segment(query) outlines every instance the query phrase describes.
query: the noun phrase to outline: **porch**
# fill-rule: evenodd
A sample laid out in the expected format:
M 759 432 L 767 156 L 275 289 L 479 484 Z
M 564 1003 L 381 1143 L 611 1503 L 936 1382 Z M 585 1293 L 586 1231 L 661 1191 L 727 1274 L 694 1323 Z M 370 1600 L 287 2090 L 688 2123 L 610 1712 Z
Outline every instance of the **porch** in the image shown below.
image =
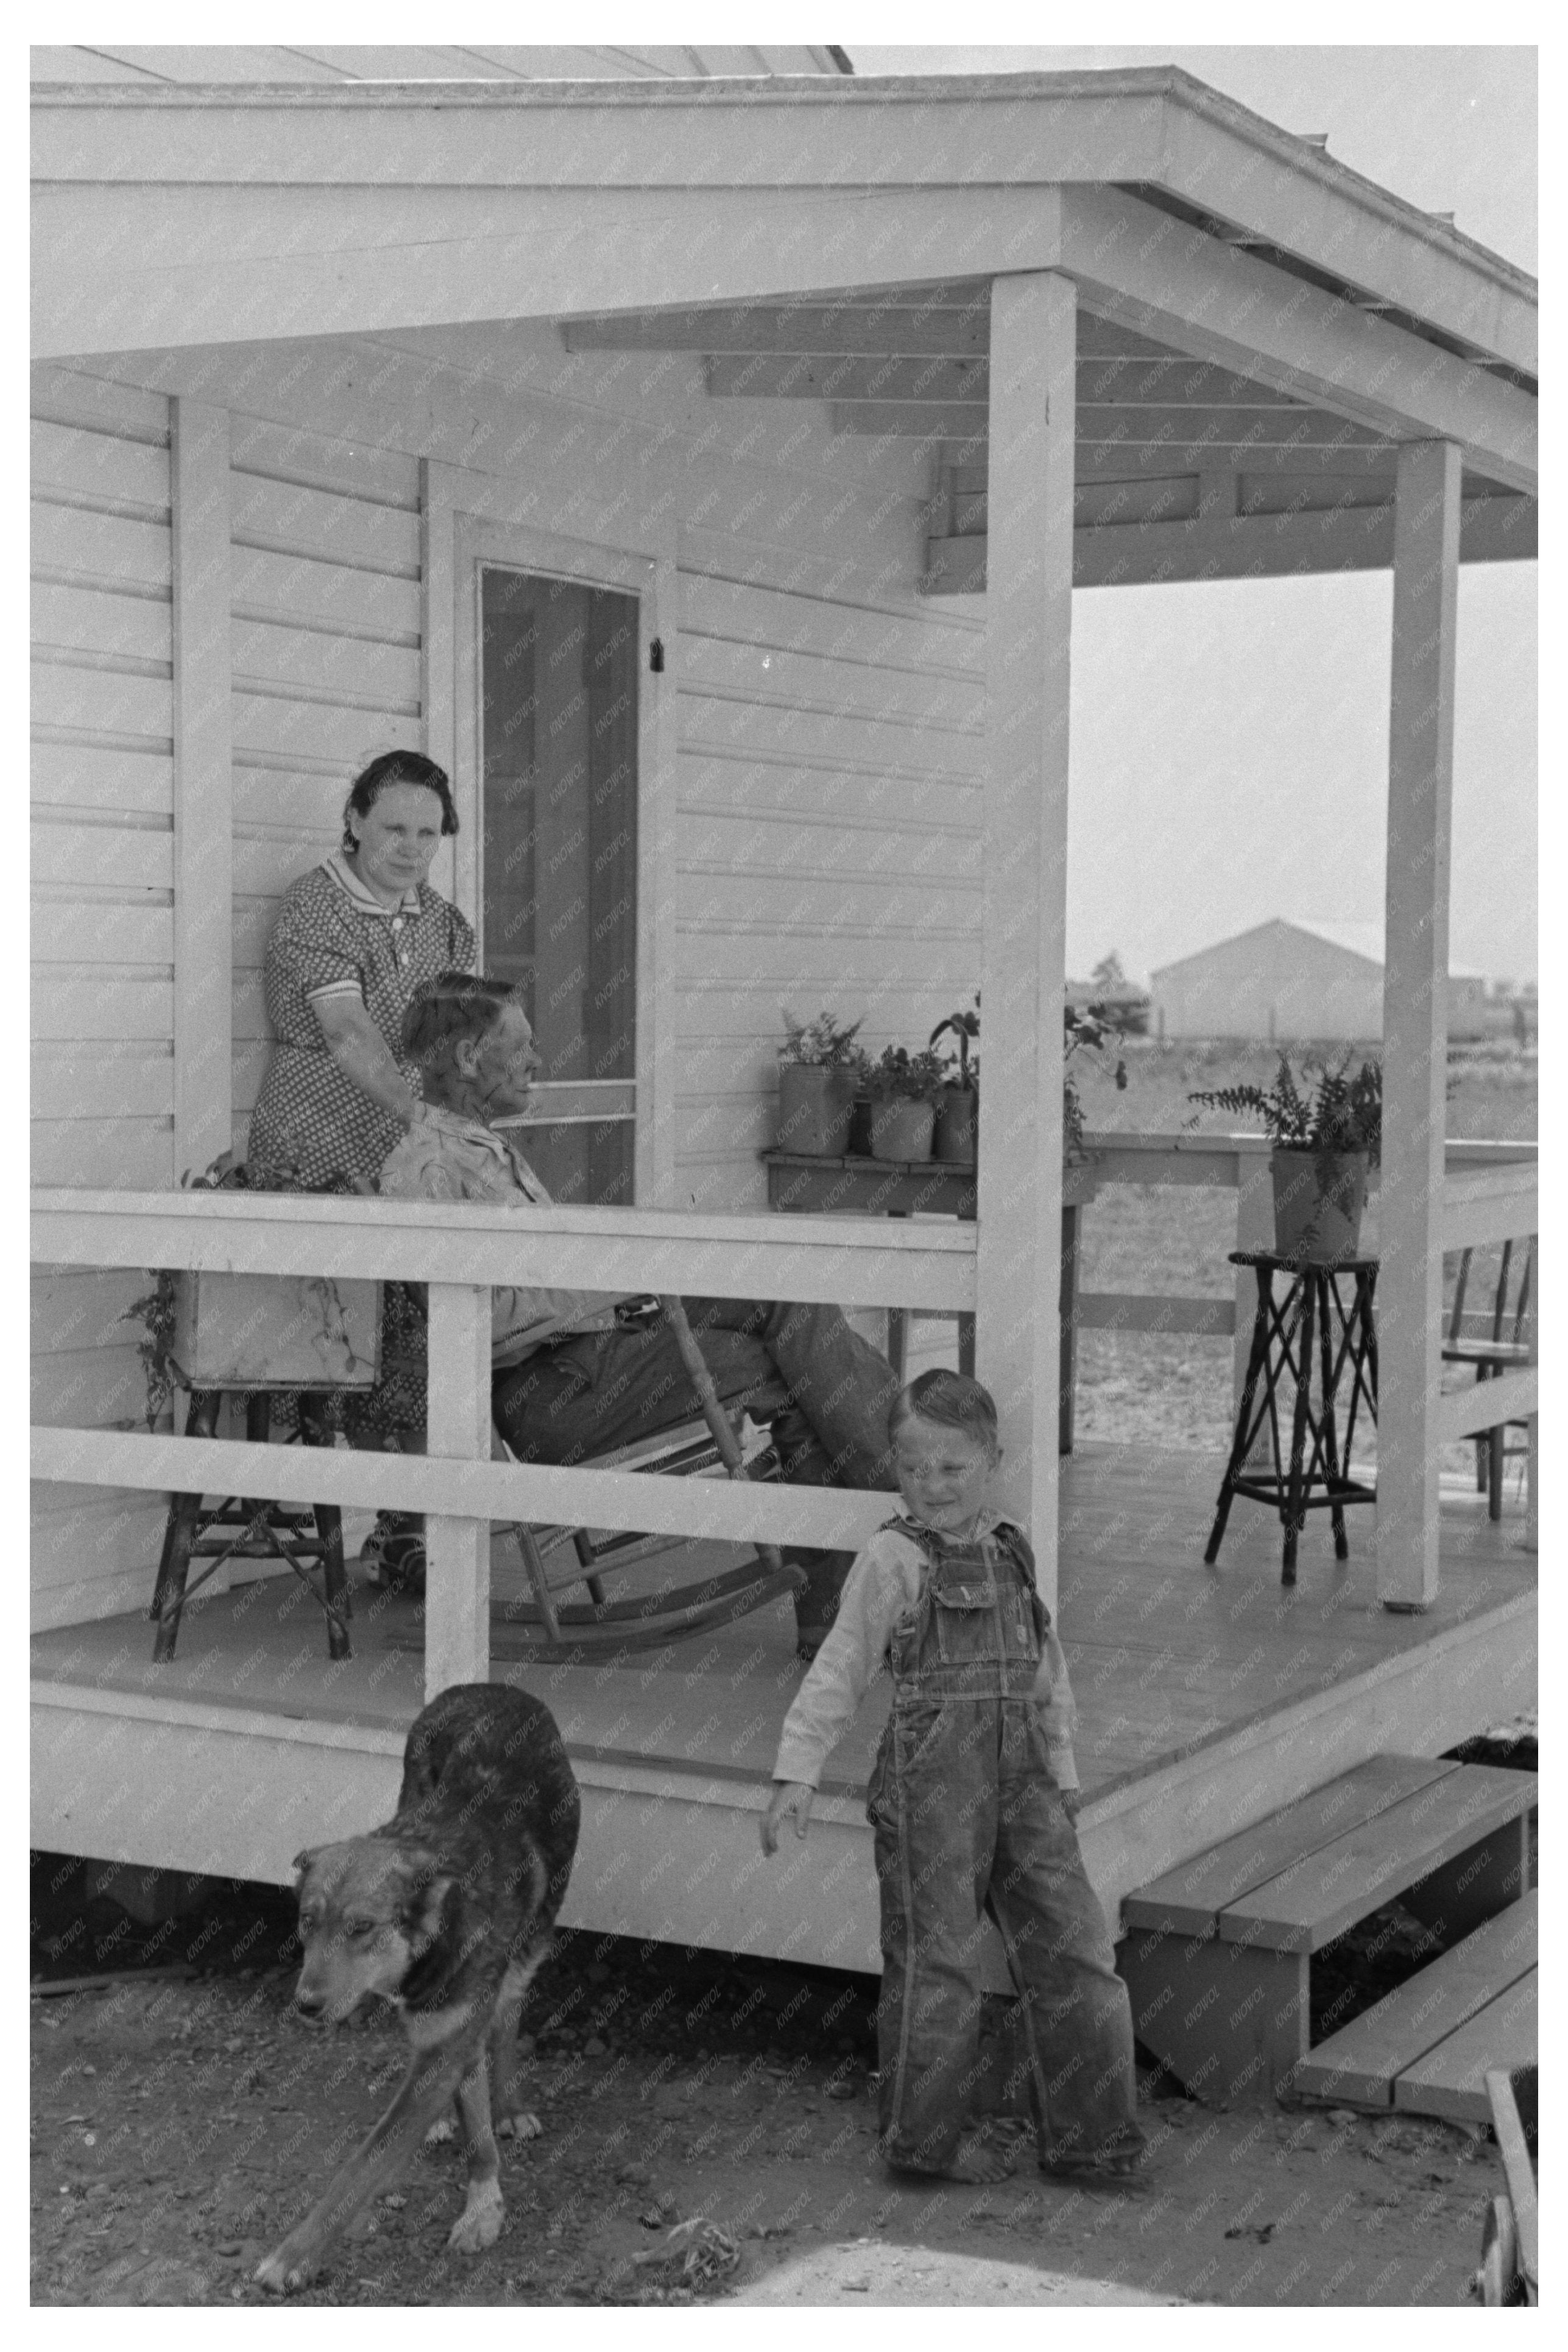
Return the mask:
M 1087 1445 L 1062 1465 L 1060 1616 L 1081 1717 L 1077 1751 L 1087 1800 L 1079 1828 L 1089 1873 L 1113 1916 L 1123 1895 L 1196 1849 L 1383 1748 L 1431 1755 L 1533 1701 L 1536 1570 L 1517 1506 L 1490 1524 L 1484 1497 L 1452 1481 L 1441 1497 L 1441 1593 L 1426 1615 L 1393 1614 L 1376 1601 L 1370 1520 L 1352 1521 L 1351 1560 L 1336 1568 L 1326 1524 L 1309 1530 L 1294 1591 L 1279 1585 L 1279 1524 L 1256 1506 L 1238 1504 L 1216 1569 L 1201 1559 L 1223 1464 L 1215 1455 Z M 423 1633 L 417 1604 L 361 1591 L 351 1662 L 329 1663 L 320 1615 L 292 1580 L 268 1579 L 192 1605 L 174 1662 L 155 1667 L 145 1615 L 122 1614 L 35 1636 L 31 1684 L 39 1759 L 36 1843 L 102 1855 L 285 1882 L 300 1844 L 384 1817 L 395 1796 L 405 1730 L 424 1700 Z M 584 1834 L 563 1918 L 584 1927 L 868 1969 L 878 1966 L 874 1885 L 861 1796 L 888 1702 L 879 1688 L 832 1762 L 809 1841 L 764 1868 L 755 1843 L 779 1726 L 801 1676 L 787 1603 L 691 1643 L 609 1666 L 491 1665 L 546 1698 L 561 1722 L 584 1795 Z M 514 1553 L 499 1535 L 493 1548 L 495 1603 L 521 1583 Z M 726 1555 L 700 1546 L 682 1571 Z

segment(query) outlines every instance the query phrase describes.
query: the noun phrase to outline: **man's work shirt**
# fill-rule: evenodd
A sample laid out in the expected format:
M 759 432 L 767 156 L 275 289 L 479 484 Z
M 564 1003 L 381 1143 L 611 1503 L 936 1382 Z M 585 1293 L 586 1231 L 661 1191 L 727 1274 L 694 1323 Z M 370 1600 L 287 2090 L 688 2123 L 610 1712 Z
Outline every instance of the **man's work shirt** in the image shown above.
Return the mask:
M 383 1196 L 408 1200 L 489 1202 L 511 1207 L 549 1204 L 551 1196 L 521 1154 L 495 1129 L 428 1104 L 387 1157 L 380 1171 L 379 1189 Z M 614 1328 L 614 1307 L 626 1293 L 497 1286 L 492 1288 L 492 1361 L 497 1368 L 516 1366 L 547 1339 Z
M 858 1554 L 845 1584 L 837 1616 L 786 1717 L 773 1769 L 773 1779 L 817 1786 L 826 1758 L 850 1724 L 876 1673 L 884 1664 L 895 1627 L 918 1601 L 924 1560 L 919 1543 L 894 1528 L 880 1528 Z M 1072 1740 L 1076 1714 L 1064 1653 L 1053 1623 L 1046 1632 L 1033 1696 L 1041 1710 L 1052 1776 L 1059 1789 L 1079 1788 Z M 980 1513 L 975 1536 L 981 1538 L 996 1528 L 1002 1515 L 987 1508 Z

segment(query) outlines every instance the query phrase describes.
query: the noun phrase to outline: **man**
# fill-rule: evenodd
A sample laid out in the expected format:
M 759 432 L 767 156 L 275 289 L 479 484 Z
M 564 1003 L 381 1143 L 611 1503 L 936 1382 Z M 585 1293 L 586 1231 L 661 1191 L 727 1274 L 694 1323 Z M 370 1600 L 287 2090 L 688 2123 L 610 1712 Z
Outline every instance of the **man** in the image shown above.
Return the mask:
M 496 1286 L 491 1297 L 494 1420 L 518 1459 L 564 1465 L 592 1457 L 692 1418 L 696 1401 L 674 1339 L 662 1322 L 635 1318 L 641 1302 L 616 1293 Z M 426 1110 L 383 1163 L 380 1192 L 394 1198 L 544 1204 L 550 1196 L 523 1157 L 490 1123 L 523 1110 L 541 1065 L 520 995 L 507 983 L 449 971 L 419 992 L 404 1020 L 403 1048 L 422 1072 Z M 763 1390 L 789 1392 L 784 1410 L 771 1416 L 786 1480 L 798 1484 L 895 1489 L 887 1420 L 899 1386 L 889 1366 L 833 1307 L 716 1298 L 688 1298 L 688 1316 L 721 1400 L 736 1405 Z M 785 1548 L 784 1557 L 805 1570 L 809 1582 L 795 1601 L 801 1654 L 813 1657 L 832 1623 L 852 1554 Z

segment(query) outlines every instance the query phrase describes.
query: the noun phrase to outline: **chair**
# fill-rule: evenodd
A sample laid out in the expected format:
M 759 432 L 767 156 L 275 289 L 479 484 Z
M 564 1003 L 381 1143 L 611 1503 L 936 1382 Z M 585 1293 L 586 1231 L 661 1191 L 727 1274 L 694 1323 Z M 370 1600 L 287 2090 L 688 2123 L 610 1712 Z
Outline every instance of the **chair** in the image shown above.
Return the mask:
M 173 1660 L 187 1599 L 231 1559 L 277 1559 L 285 1561 L 324 1613 L 331 1660 L 352 1657 L 350 1589 L 344 1567 L 340 1509 L 325 1504 L 291 1507 L 275 1500 L 229 1496 L 206 1508 L 201 1493 L 172 1494 L 150 1615 L 156 1626 L 153 1657 L 158 1664 Z M 274 1391 L 213 1386 L 191 1388 L 186 1436 L 215 1437 L 223 1394 L 244 1396 L 247 1442 L 265 1444 L 269 1439 Z M 323 1396 L 299 1394 L 297 1435 L 304 1444 L 331 1444 Z M 193 1581 L 188 1574 L 193 1558 L 205 1562 Z M 310 1571 L 321 1570 L 321 1586 Z
M 1510 1240 L 1502 1243 L 1489 1335 L 1477 1337 L 1465 1333 L 1465 1305 L 1474 1252 L 1468 1247 L 1462 1250 L 1447 1331 L 1441 1351 L 1443 1362 L 1474 1366 L 1477 1381 L 1500 1377 L 1505 1370 L 1531 1364 L 1535 1361 L 1535 1338 L 1530 1309 L 1535 1240 L 1531 1235 L 1521 1244 Z M 1478 1490 L 1488 1493 L 1489 1519 L 1500 1520 L 1505 1458 L 1528 1454 L 1529 1445 L 1507 1445 L 1507 1428 L 1527 1426 L 1515 1421 L 1476 1433 Z M 1517 1292 L 1510 1317 L 1510 1287 L 1517 1278 Z
M 530 1589 L 530 1600 L 502 1606 L 492 1626 L 491 1656 L 563 1661 L 657 1647 L 743 1615 L 805 1585 L 804 1570 L 784 1563 L 774 1547 L 759 1543 L 751 1563 L 681 1586 L 667 1585 L 611 1599 L 604 1589 L 603 1570 L 617 1554 L 650 1540 L 635 1531 L 618 1531 L 596 1543 L 587 1528 L 554 1528 L 514 1523 Z M 683 1358 L 702 1416 L 595 1458 L 583 1467 L 634 1469 L 649 1475 L 773 1481 L 783 1467 L 766 1426 L 790 1402 L 783 1383 L 768 1382 L 747 1394 L 739 1428 L 720 1401 L 679 1298 L 666 1295 L 658 1304 Z M 657 1538 L 644 1559 L 683 1545 L 685 1538 Z M 560 1603 L 555 1596 L 580 1584 L 586 1588 L 586 1601 Z M 571 1545 L 571 1564 L 552 1572 L 548 1559 Z

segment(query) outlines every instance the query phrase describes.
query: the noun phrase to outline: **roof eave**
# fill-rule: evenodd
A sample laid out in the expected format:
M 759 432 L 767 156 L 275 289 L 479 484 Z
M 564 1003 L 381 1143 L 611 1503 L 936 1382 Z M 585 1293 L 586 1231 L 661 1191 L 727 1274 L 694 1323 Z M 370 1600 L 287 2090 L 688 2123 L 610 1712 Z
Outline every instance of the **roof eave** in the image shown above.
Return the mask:
M 36 112 L 231 111 L 502 110 L 701 109 L 715 112 L 830 106 L 859 111 L 897 107 L 1006 109 L 1011 124 L 1032 101 L 1085 110 L 1060 178 L 1125 187 L 1132 177 L 1316 267 L 1526 374 L 1535 372 L 1538 282 L 1517 266 L 1175 67 L 1103 73 L 852 77 L 800 76 L 575 82 L 372 82 L 323 85 L 36 84 L 32 94 Z M 1026 141 L 998 171 L 1012 181 L 1048 186 L 1052 178 Z M 819 185 L 847 185 L 843 140 L 834 141 L 835 172 Z M 664 169 L 684 168 L 678 141 Z

